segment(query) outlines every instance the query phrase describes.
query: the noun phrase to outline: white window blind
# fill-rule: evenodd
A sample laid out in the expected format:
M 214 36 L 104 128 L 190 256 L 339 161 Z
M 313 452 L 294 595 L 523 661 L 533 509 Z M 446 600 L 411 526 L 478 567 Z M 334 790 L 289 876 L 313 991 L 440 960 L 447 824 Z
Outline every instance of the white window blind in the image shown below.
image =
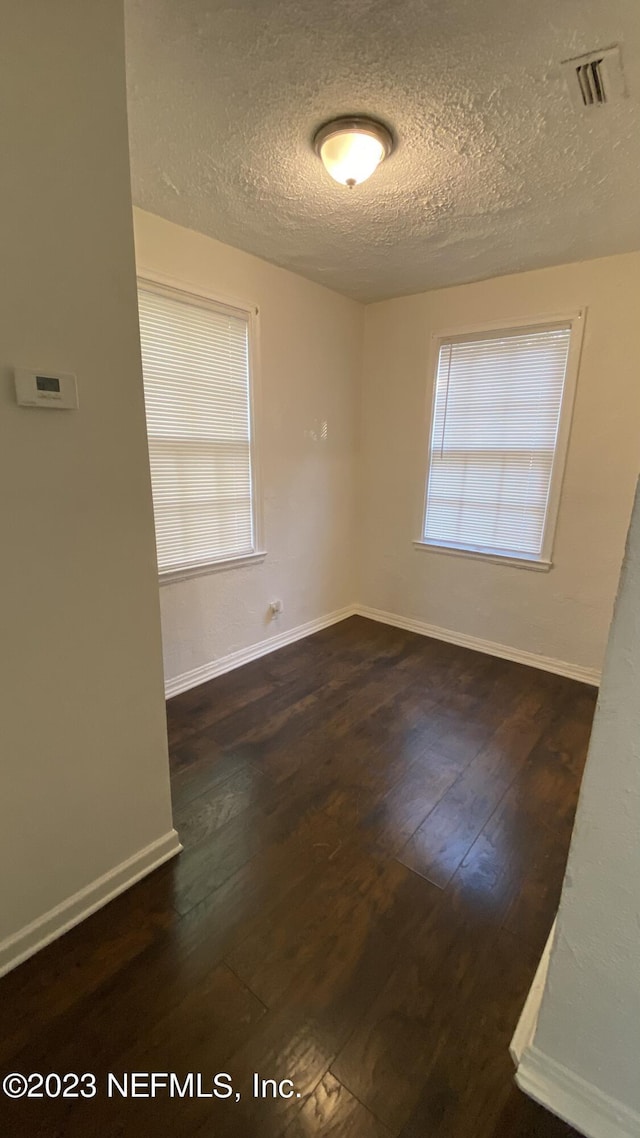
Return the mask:
M 513 557 L 541 559 L 564 393 L 571 334 L 571 323 L 457 338 L 441 343 L 437 368 L 423 539 L 428 543 Z
M 138 293 L 144 386 L 159 573 L 184 570 L 248 555 L 254 552 L 254 515 L 252 476 L 248 314 L 174 292 L 165 291 L 140 283 Z

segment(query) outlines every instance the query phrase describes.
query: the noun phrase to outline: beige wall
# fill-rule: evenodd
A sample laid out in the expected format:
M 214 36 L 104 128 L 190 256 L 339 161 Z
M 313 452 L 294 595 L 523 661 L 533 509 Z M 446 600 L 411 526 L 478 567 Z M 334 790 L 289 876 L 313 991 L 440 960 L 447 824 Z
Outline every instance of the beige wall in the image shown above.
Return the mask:
M 636 503 L 606 659 L 558 918 L 556 934 L 533 1047 L 524 1053 L 519 1077 L 526 1089 L 592 1137 L 640 1134 L 640 1085 L 637 1074 L 640 1051 L 640 972 L 638 954 L 638 931 L 640 923 L 640 851 L 638 846 L 640 799 L 640 492 Z
M 1 625 L 2 669 L 0 836 L 0 967 L 39 938 L 35 929 L 26 942 L 6 939 L 171 831 L 154 544 L 139 358 L 126 124 L 122 4 L 116 0 L 4 1 L 0 49 L 2 270 L 0 274 L 0 482 L 2 489 Z M 16 406 L 11 369 L 19 365 L 76 372 L 81 410 L 69 412 L 24 409 Z
M 162 621 L 166 680 L 170 683 L 233 652 L 252 646 L 343 608 L 356 600 L 354 527 L 357 393 L 360 362 L 363 309 L 357 303 L 233 248 L 149 214 L 135 210 L 136 253 L 139 272 L 162 273 L 193 289 L 259 306 L 261 410 L 256 431 L 261 463 L 265 562 L 205 574 L 161 587 Z M 278 598 L 284 602 L 284 613 L 274 621 L 268 617 L 269 601 Z M 326 421 L 326 439 L 319 428 Z
M 640 384 L 637 377 L 640 354 L 640 254 L 632 254 L 496 279 L 375 304 L 366 308 L 362 406 L 361 512 L 362 520 L 360 599 L 366 605 L 449 630 L 588 669 L 601 667 L 640 459 Z M 547 574 L 412 548 L 417 536 L 423 494 L 432 378 L 427 369 L 431 334 L 486 323 L 573 311 L 587 307 L 584 345 L 555 544 L 554 568 Z

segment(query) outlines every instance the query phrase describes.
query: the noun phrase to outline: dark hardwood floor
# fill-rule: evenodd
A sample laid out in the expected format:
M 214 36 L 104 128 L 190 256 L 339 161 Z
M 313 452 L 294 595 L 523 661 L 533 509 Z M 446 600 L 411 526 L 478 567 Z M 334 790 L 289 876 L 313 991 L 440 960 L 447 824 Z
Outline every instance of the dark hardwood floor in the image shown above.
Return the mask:
M 2 1073 L 94 1072 L 99 1080 L 96 1099 L 0 1101 L 5 1135 L 15 1138 L 141 1138 L 330 1138 L 567 1138 L 570 1128 L 522 1096 L 515 1086 L 507 1047 L 556 912 L 596 693 L 579 683 L 354 617 L 174 699 L 168 705 L 175 821 L 186 849 L 180 855 L 0 982 Z M 201 1098 L 106 1098 L 106 1072 L 203 1072 L 205 1091 L 214 1072 L 230 1072 L 240 1102 Z M 294 1097 L 254 1099 L 253 1073 L 264 1079 L 293 1080 Z

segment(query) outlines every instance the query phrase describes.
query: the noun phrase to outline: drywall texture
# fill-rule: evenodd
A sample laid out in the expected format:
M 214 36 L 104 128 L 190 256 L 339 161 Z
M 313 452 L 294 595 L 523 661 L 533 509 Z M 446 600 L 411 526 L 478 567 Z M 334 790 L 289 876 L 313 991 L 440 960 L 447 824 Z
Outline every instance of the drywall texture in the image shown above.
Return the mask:
M 587 668 L 601 668 L 640 459 L 640 387 L 637 380 L 640 339 L 637 304 L 640 287 L 640 254 L 631 254 L 518 275 L 381 303 L 366 308 L 362 412 L 361 524 L 362 549 L 360 601 L 367 605 L 457 632 Z M 587 307 L 583 349 L 551 571 L 543 573 L 412 548 L 412 540 L 420 536 L 433 377 L 429 372 L 431 334 L 509 320 L 570 312 Z
M 166 274 L 186 287 L 259 307 L 259 405 L 256 428 L 262 492 L 264 546 L 268 554 L 263 563 L 228 569 L 165 585 L 160 589 L 166 681 L 353 603 L 356 589 L 354 540 L 356 435 L 363 310 L 357 303 L 216 241 L 137 210 L 134 217 L 138 271 Z M 268 606 L 272 599 L 282 599 L 285 611 L 275 620 L 269 620 Z
M 640 993 L 638 955 L 638 929 L 640 925 L 640 852 L 638 844 L 640 809 L 640 532 L 640 493 L 636 502 L 609 643 L 558 917 L 557 931 L 534 1041 L 537 1052 L 556 1060 L 601 1093 L 636 1114 L 636 1127 L 640 1121 L 640 1084 L 638 1080 L 638 1057 L 640 1053 Z M 606 1133 L 632 1133 L 623 1128 Z
M 0 942 L 171 830 L 154 542 L 140 366 L 127 144 L 122 13 L 119 1 L 56 0 L 3 0 L 0 47 L 2 272 L 0 276 L 0 481 L 3 488 L 0 639 L 4 666 L 2 678 L 0 832 Z M 80 411 L 31 410 L 16 406 L 11 370 L 15 365 L 77 373 Z
M 127 49 L 134 201 L 147 210 L 273 261 L 356 298 L 368 300 L 640 248 L 640 199 L 636 187 L 640 142 L 637 121 L 640 86 L 640 6 L 636 0 L 510 0 L 284 0 L 268 5 L 256 0 L 222 4 L 204 0 L 127 0 Z M 311 140 L 319 124 L 335 115 L 369 113 L 387 120 L 397 136 L 397 150 L 369 181 L 349 192 L 332 181 L 313 152 Z M 585 113 L 574 110 L 559 61 L 618 42 L 623 45 L 628 98 Z

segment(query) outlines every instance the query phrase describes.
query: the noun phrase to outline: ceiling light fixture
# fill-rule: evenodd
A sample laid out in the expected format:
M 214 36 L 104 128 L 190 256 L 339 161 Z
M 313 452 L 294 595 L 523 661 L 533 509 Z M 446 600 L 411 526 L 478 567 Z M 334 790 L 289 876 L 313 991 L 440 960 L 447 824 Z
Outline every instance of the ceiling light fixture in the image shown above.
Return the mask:
M 363 116 L 337 118 L 322 125 L 314 136 L 314 148 L 328 172 L 334 180 L 350 188 L 368 179 L 380 164 L 393 150 L 393 138 L 388 128 L 382 122 Z

